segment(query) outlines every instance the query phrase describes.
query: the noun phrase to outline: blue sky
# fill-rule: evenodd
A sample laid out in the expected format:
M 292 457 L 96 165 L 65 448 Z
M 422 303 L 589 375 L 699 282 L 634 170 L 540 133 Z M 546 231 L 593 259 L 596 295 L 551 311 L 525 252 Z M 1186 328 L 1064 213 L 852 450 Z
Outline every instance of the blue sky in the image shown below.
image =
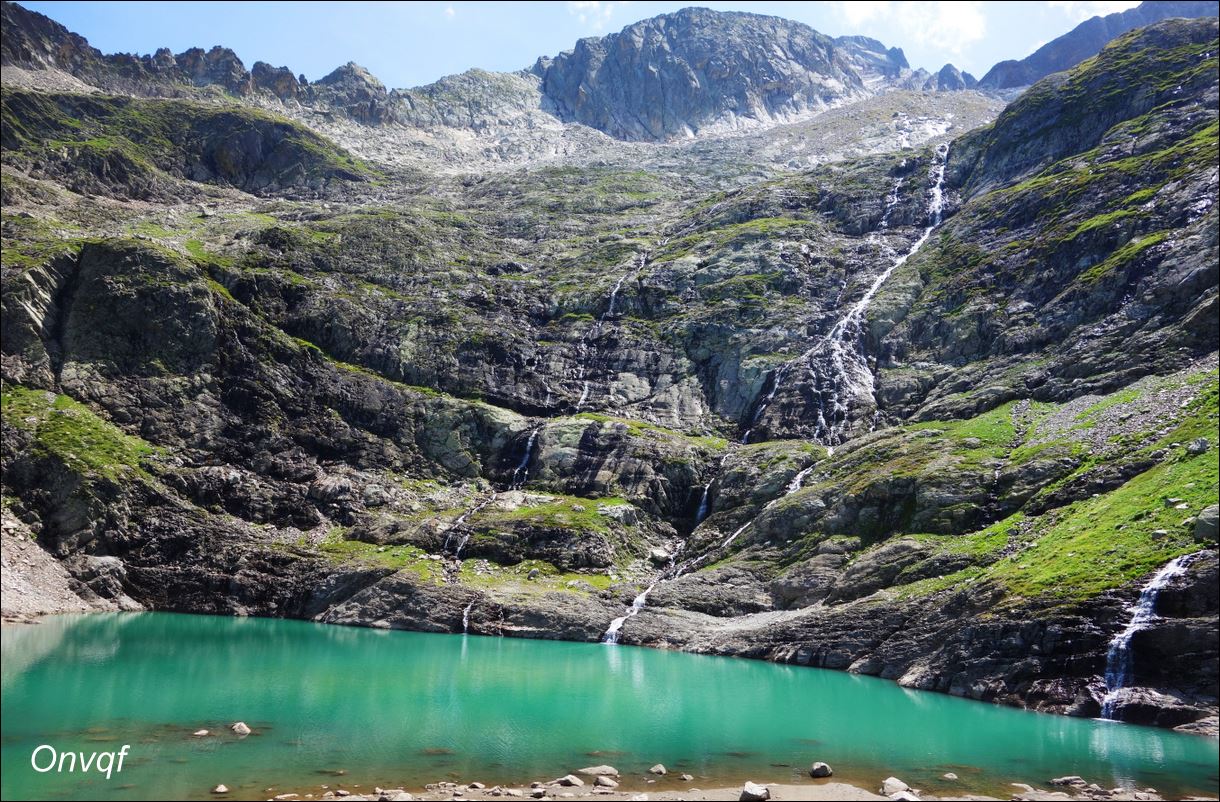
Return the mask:
M 996 61 L 1024 56 L 1089 17 L 1135 6 L 1136 2 L 828 2 L 459 2 L 181 2 L 26 2 L 22 5 L 47 15 L 83 36 L 104 52 L 149 53 L 164 45 L 177 53 L 189 47 L 231 46 L 249 68 L 257 59 L 288 67 L 314 81 L 349 60 L 365 65 L 389 87 L 414 87 L 472 67 L 510 71 L 531 65 L 537 57 L 569 49 L 578 38 L 612 33 L 635 21 L 691 5 L 777 15 L 804 22 L 827 35 L 864 34 L 903 49 L 912 65 L 935 70 L 948 60 L 979 77 Z

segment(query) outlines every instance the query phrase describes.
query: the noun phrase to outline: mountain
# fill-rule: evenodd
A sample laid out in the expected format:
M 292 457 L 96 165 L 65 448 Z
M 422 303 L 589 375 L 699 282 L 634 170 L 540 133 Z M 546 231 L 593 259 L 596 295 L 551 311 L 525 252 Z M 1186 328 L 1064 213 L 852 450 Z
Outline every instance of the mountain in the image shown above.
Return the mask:
M 866 40 L 833 41 L 773 18 L 690 11 L 646 21 L 520 73 L 467 72 L 415 90 L 390 90 L 354 63 L 289 93 L 288 71 L 234 69 L 222 51 L 203 61 L 101 56 L 78 37 L 6 4 L 2 154 L 0 536 L 25 561 L 4 563 L 5 587 L 33 588 L 20 612 L 82 606 L 274 616 L 429 631 L 595 641 L 612 631 L 620 642 L 849 670 L 983 701 L 1209 732 L 1217 717 L 1218 310 L 1217 20 L 1167 20 L 1123 34 L 1074 68 L 1045 77 L 1008 105 L 974 91 L 913 91 L 880 81 L 927 81 L 894 53 Z M 1129 639 L 1127 679 L 1114 680 L 1110 645 L 1132 622 L 1131 605 L 1155 576 L 1165 578 L 1152 619 Z M 780 37 L 782 67 L 757 60 L 768 36 Z M 943 68 L 937 85 L 967 78 Z
M 580 40 L 572 51 L 540 63 L 535 69 L 542 79 L 541 91 L 561 119 L 578 121 L 621 139 L 655 141 L 690 135 L 705 127 L 737 127 L 743 119 L 758 124 L 795 118 L 864 94 L 864 82 L 839 53 L 834 41 L 806 26 L 774 17 L 691 8 L 633 24 L 619 33 L 600 38 Z
M 4 43 L 3 64 L 13 70 L 15 82 L 35 73 L 44 84 L 50 76 L 112 92 L 177 97 L 215 88 L 240 98 L 274 98 L 291 112 L 304 106 L 308 113 L 337 114 L 365 125 L 441 126 L 482 132 L 549 126 L 541 117 L 582 125 L 623 141 L 664 141 L 729 130 L 760 128 L 806 119 L 831 107 L 892 88 L 955 90 L 974 85 L 957 79 L 930 80 L 910 70 L 902 52 L 861 36 L 831 39 L 800 23 L 762 15 L 691 8 L 645 20 L 605 37 L 581 39 L 571 51 L 539 59 L 530 70 L 498 74 L 475 71 L 414 89 L 389 90 L 365 69 L 351 62 L 312 84 L 286 68 L 257 62 L 249 72 L 231 50 L 218 46 L 206 51 L 196 47 L 175 56 L 165 48 L 150 56 L 104 55 L 55 22 L 5 0 L 4 25 L 15 33 Z M 947 64 L 942 77 L 957 71 Z
M 1218 3 L 1205 0 L 1199 2 L 1187 1 L 1147 0 L 1136 7 L 1104 16 L 1095 16 L 1080 24 L 1070 32 L 1049 42 L 1024 59 L 1002 61 L 993 66 L 979 82 L 979 88 L 987 90 L 999 90 L 1027 86 L 1050 74 L 1068 69 L 1096 54 L 1107 43 L 1127 31 L 1173 17 L 1190 18 L 1218 16 Z

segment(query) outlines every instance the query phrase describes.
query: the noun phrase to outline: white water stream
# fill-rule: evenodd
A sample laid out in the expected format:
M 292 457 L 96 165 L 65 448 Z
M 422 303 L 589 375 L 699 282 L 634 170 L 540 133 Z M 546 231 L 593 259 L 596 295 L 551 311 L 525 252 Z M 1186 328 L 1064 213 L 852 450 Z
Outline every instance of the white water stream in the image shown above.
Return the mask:
M 1177 557 L 1161 568 L 1143 588 L 1138 599 L 1131 609 L 1132 616 L 1128 624 L 1111 642 L 1108 649 L 1105 673 L 1106 694 L 1102 703 L 1101 718 L 1113 719 L 1120 690 L 1129 686 L 1134 678 L 1134 663 L 1131 643 L 1134 635 L 1158 619 L 1155 609 L 1159 594 L 1172 580 L 1185 574 L 1190 565 L 1202 552 Z
M 865 293 L 829 331 L 802 354 L 778 368 L 773 378 L 771 389 L 758 406 L 741 442 L 748 443 L 753 431 L 798 363 L 807 363 L 819 401 L 814 439 L 824 445 L 832 446 L 842 442 L 852 402 L 874 404 L 875 377 L 868 363 L 863 343 L 863 323 L 866 311 L 888 278 L 925 244 L 942 220 L 944 199 L 943 185 L 949 145 L 942 144 L 938 149 L 928 174 L 930 185 L 926 208 L 929 222 L 919 239 L 904 253 L 896 257 L 876 279 Z M 898 203 L 899 181 L 888 196 L 880 225 L 881 229 L 889 228 L 889 216 Z M 888 251 L 888 246 L 875 234 L 871 240 Z
M 616 313 L 617 299 L 624 284 L 630 276 L 637 275 L 647 267 L 651 254 L 651 250 L 646 250 L 636 255 L 631 269 L 619 278 L 612 289 L 607 310 L 598 318 L 591 329 L 582 337 L 578 348 L 579 360 L 577 368 L 577 380 L 582 382 L 582 390 L 575 409 L 579 412 L 588 400 L 591 390 L 591 382 L 585 378 L 587 371 L 587 362 L 596 355 L 596 349 L 590 345 L 601 336 L 604 323 Z
M 520 461 L 513 472 L 510 482 L 510 490 L 519 490 L 524 486 L 529 477 L 529 463 L 532 456 L 536 441 L 542 426 L 540 425 L 532 429 L 529 435 L 523 455 Z
M 454 559 L 460 559 L 461 552 L 468 541 L 471 533 L 467 530 L 463 532 L 465 522 L 473 515 L 480 511 L 494 501 L 498 495 L 494 490 L 489 496 L 461 514 L 447 530 L 445 540 L 442 547 L 442 551 L 448 551 L 452 539 L 455 533 L 462 533 L 453 555 Z
M 868 365 L 862 342 L 862 323 L 866 310 L 887 279 L 927 242 L 932 232 L 942 222 L 943 204 L 943 183 L 949 145 L 940 145 L 937 150 L 929 175 L 930 186 L 927 203 L 928 225 L 916 242 L 877 277 L 866 292 L 832 328 L 829 333 L 797 358 L 786 363 L 776 371 L 770 391 L 758 406 L 751 423 L 741 440 L 747 444 L 754 429 L 795 365 L 808 360 L 821 399 L 818 426 L 815 438 L 821 443 L 832 447 L 841 441 L 848 410 L 845 393 L 867 391 L 869 401 L 873 401 L 874 377 Z M 646 606 L 648 594 L 659 584 L 674 580 L 701 563 L 707 554 L 676 566 L 672 565 L 634 599 L 624 615 L 613 620 L 602 639 L 607 644 L 618 644 L 622 626 Z M 900 180 L 887 196 L 880 227 L 888 228 L 890 214 L 899 201 Z M 785 495 L 797 492 L 814 466 L 810 466 L 799 472 L 785 488 Z M 704 488 L 696 514 L 696 524 L 707 515 L 711 481 Z M 719 552 L 729 547 L 754 521 L 747 521 L 721 543 Z M 612 294 L 609 315 L 613 310 L 621 278 Z M 647 264 L 647 253 L 641 257 L 639 268 Z M 763 508 L 768 509 L 778 502 L 778 497 Z M 586 399 L 588 386 L 587 382 L 580 403 Z M 824 414 L 828 407 L 832 411 L 829 420 Z M 594 331 L 600 331 L 600 319 Z M 885 247 L 878 236 L 875 241 Z
M 709 554 L 705 554 L 680 563 L 675 562 L 676 557 L 671 559 L 668 567 L 643 591 L 635 597 L 624 615 L 613 620 L 602 638 L 603 643 L 613 645 L 618 643 L 621 629 L 625 622 L 639 613 L 646 605 L 647 598 L 654 588 L 661 584 L 675 580 L 702 564 Z M 809 466 L 795 475 L 785 488 L 784 497 L 801 489 L 802 483 L 815 466 Z M 721 551 L 726 548 L 754 522 L 748 521 L 740 527 L 722 543 L 717 551 Z M 705 514 L 709 484 L 705 489 L 699 510 Z M 763 509 L 769 509 L 781 499 L 777 498 L 769 502 Z M 681 552 L 681 545 L 677 551 Z

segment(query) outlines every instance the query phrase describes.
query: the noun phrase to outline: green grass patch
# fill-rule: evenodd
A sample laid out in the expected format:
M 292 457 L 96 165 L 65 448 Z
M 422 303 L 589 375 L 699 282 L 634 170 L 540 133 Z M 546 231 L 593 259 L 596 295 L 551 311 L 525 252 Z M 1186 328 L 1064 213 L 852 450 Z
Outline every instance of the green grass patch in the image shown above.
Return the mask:
M 10 425 L 33 433 L 35 451 L 58 460 L 73 471 L 105 477 L 114 480 L 146 474 L 141 462 L 156 452 L 156 448 L 142 439 L 125 434 L 116 426 L 100 417 L 86 406 L 67 396 L 17 385 L 8 385 L 0 394 L 0 405 L 4 420 Z

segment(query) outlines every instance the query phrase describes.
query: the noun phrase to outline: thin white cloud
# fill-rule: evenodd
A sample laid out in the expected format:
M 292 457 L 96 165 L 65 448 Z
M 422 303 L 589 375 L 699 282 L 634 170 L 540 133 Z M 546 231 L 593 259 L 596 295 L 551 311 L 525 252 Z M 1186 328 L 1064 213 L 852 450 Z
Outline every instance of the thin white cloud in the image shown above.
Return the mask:
M 869 24 L 881 23 L 897 27 L 904 41 L 935 48 L 957 56 L 969 47 L 986 36 L 986 19 L 981 2 L 963 2 L 959 0 L 950 0 L 943 2 L 894 2 L 866 0 L 852 0 L 836 4 L 839 14 L 854 30 Z
M 444 13 L 446 17 L 451 19 L 455 17 L 456 11 L 453 6 L 448 6 L 444 9 Z
M 602 30 L 611 19 L 616 9 L 629 4 L 629 0 L 568 0 L 567 5 L 569 14 L 575 16 L 581 24 L 596 30 Z
M 1048 0 L 1047 5 L 1061 10 L 1071 19 L 1076 22 L 1080 22 L 1095 16 L 1102 16 L 1132 8 L 1139 5 L 1139 1 L 1129 2 L 1123 0 L 1113 1 L 1101 0 L 1097 1 L 1083 0 Z
M 839 4 L 841 14 L 850 25 L 858 26 L 882 17 L 888 12 L 891 3 L 884 0 L 852 0 Z

